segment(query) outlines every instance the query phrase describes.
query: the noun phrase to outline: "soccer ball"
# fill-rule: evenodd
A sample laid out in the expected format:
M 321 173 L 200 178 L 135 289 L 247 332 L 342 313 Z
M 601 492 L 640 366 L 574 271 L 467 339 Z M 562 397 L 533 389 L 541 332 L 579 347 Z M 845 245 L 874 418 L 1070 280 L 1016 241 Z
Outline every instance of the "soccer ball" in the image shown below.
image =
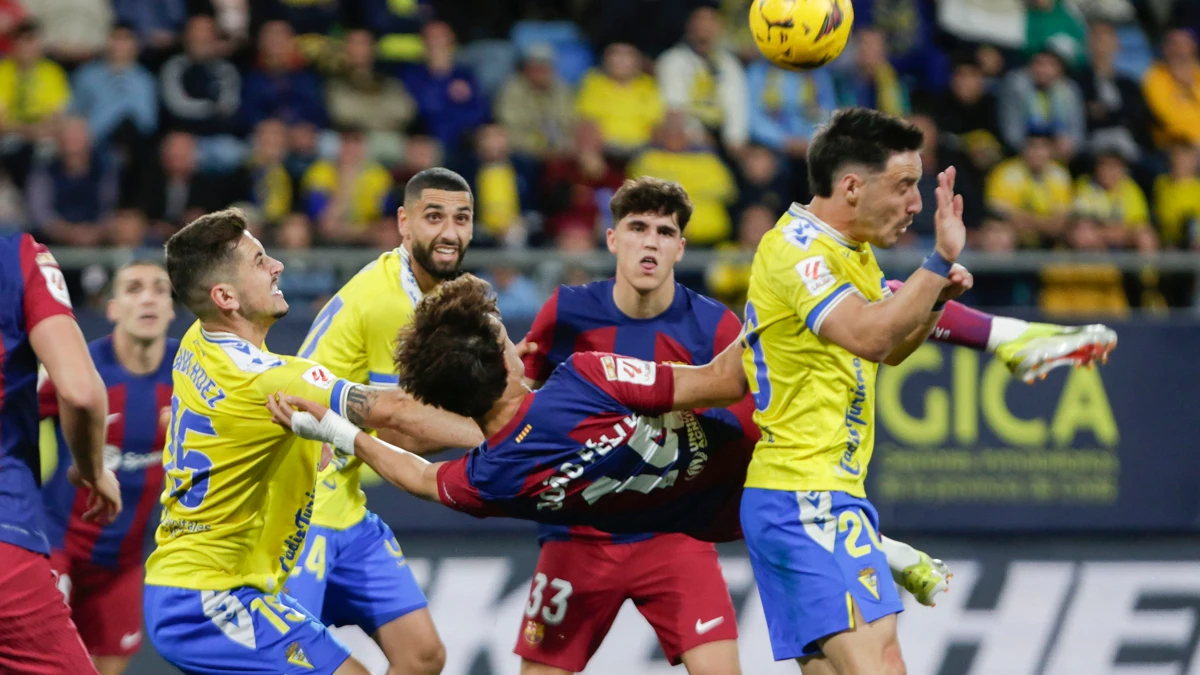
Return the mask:
M 793 70 L 806 70 L 820 67 L 838 57 L 847 45 L 853 22 L 853 8 L 850 0 L 752 0 L 749 16 L 749 26 L 759 49 L 765 57 L 778 66 Z

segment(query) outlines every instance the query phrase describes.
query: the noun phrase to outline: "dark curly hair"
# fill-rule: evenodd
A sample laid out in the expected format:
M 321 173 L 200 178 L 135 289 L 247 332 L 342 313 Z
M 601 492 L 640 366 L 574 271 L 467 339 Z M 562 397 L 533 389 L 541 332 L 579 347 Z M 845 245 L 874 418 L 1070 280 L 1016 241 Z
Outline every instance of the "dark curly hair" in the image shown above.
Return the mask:
M 686 228 L 693 211 L 693 205 L 687 193 L 679 183 L 648 176 L 644 176 L 636 179 L 629 179 L 615 192 L 610 201 L 613 224 L 621 221 L 626 215 L 641 214 L 674 215 L 681 232 Z
M 471 418 L 478 418 L 485 414 L 501 396 L 507 385 L 507 367 L 497 304 L 489 284 L 468 273 L 454 280 L 445 281 L 418 303 L 412 323 L 400 331 L 395 363 L 404 388 L 419 401 Z
M 831 197 L 842 167 L 850 165 L 862 165 L 876 172 L 882 172 L 892 155 L 904 152 L 920 150 L 924 141 L 922 132 L 911 123 L 876 110 L 861 108 L 844 108 L 834 113 L 828 123 L 816 133 L 810 144 L 808 152 L 808 169 L 810 189 L 816 197 Z

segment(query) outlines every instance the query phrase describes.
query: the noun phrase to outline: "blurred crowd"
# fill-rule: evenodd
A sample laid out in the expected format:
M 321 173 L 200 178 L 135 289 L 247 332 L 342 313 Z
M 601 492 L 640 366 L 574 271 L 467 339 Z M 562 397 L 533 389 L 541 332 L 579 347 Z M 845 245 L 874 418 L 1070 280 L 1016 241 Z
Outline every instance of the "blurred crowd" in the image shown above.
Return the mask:
M 686 234 L 689 247 L 750 251 L 790 203 L 809 198 L 804 159 L 813 132 L 838 106 L 863 105 L 908 117 L 925 131 L 923 197 L 931 205 L 938 170 L 954 163 L 974 249 L 997 252 L 1033 249 L 1131 250 L 1200 249 L 1200 58 L 1200 1 L 1175 0 L 855 0 L 855 35 L 844 56 L 821 70 L 804 73 L 779 70 L 758 57 L 746 25 L 747 0 L 0 0 L 0 230 L 29 229 L 50 245 L 152 247 L 201 212 L 238 204 L 250 213 L 263 242 L 289 251 L 319 246 L 393 247 L 399 244 L 394 215 L 405 180 L 428 166 L 449 165 L 471 180 L 477 200 L 475 247 L 602 250 L 609 197 L 627 176 L 654 175 L 683 183 L 696 207 Z M 987 277 L 975 299 L 985 305 L 1038 305 L 1051 312 L 1122 313 L 1131 308 L 1193 305 L 1194 276 L 1079 265 L 1045 268 L 1040 274 Z M 497 269 L 491 274 L 506 312 L 536 312 L 544 290 L 515 269 Z M 715 265 L 693 282 L 736 307 L 744 296 L 749 271 L 733 262 Z M 334 273 L 315 266 L 285 275 L 290 295 L 317 301 L 337 288 Z M 931 208 L 919 215 L 901 245 L 929 248 L 933 231 Z

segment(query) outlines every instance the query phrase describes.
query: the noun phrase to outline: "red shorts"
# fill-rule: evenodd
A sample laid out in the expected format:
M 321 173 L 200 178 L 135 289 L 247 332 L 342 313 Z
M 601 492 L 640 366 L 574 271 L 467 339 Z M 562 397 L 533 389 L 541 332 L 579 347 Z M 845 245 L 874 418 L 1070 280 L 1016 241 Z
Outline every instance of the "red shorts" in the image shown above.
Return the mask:
M 21 673 L 29 675 L 62 675 L 93 674 L 97 673 L 80 639 L 62 595 L 55 587 L 55 577 L 46 556 L 0 541 L 0 673 Z
M 669 534 L 630 544 L 587 542 L 548 542 L 542 547 L 515 652 L 526 660 L 574 672 L 582 671 L 605 637 L 625 600 L 629 598 L 654 629 L 667 659 L 675 666 L 683 653 L 704 643 L 737 639 L 737 626 L 731 598 L 713 545 L 679 534 Z
M 54 551 L 50 564 L 59 577 L 59 589 L 70 605 L 72 618 L 89 653 L 95 656 L 130 656 L 137 652 L 142 642 L 142 601 L 144 570 L 140 563 L 115 570 L 94 565 L 89 561 L 68 557 L 63 551 Z

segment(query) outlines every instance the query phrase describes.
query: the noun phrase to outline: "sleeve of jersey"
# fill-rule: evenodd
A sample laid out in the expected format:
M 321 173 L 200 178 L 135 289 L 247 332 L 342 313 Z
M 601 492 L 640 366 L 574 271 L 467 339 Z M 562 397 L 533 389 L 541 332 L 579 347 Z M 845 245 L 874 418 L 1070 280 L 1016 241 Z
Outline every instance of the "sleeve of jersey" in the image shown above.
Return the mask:
M 674 396 L 674 380 L 671 366 L 640 360 L 634 358 L 596 352 L 575 353 L 569 360 L 582 379 L 597 387 L 617 402 L 633 411 L 641 414 L 656 415 L 668 412 L 672 409 Z
M 43 320 L 58 315 L 65 315 L 73 318 L 72 306 L 64 277 L 55 259 L 46 247 L 34 241 L 30 235 L 26 234 L 21 236 L 20 249 L 20 259 L 24 284 L 24 304 L 26 331 L 30 331 Z
M 265 398 L 279 391 L 326 406 L 339 415 L 344 414 L 347 394 L 354 383 L 335 376 L 323 366 L 311 361 L 299 358 L 290 360 L 285 364 L 263 372 L 254 380 L 259 393 Z
M 784 297 L 788 298 L 792 308 L 813 333 L 820 334 L 821 325 L 835 307 L 857 290 L 846 277 L 836 257 L 825 254 L 817 254 L 802 259 L 789 270 L 781 270 L 775 281 Z
M 442 463 L 437 469 L 438 496 L 442 504 L 452 509 L 480 518 L 506 515 L 498 506 L 485 500 L 478 489 L 471 484 L 468 469 L 470 453 L 460 458 Z
M 558 309 L 559 289 L 556 289 L 537 314 L 525 339 L 527 343 L 535 343 L 537 347 L 536 351 L 525 355 L 523 359 L 525 367 L 525 377 L 538 382 L 542 382 L 546 380 L 557 364 L 553 363 L 550 358 L 550 353 L 553 346 L 557 320 Z
M 713 354 L 714 358 L 721 353 L 731 344 L 739 339 L 742 330 L 742 326 L 736 315 L 731 311 L 726 309 L 716 328 L 714 339 L 714 345 Z

